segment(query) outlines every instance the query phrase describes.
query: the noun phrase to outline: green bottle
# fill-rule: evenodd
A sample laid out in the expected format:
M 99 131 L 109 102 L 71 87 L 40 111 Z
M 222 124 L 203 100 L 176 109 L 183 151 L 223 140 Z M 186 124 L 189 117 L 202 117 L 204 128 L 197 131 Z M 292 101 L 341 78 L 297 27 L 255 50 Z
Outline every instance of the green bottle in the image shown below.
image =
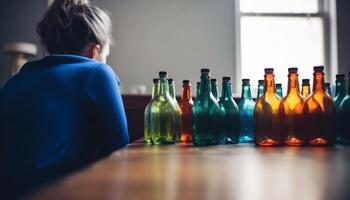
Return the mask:
M 264 89 L 264 80 L 258 80 L 258 86 L 257 95 L 257 99 L 258 99 L 263 95 Z
M 159 88 L 159 93 L 154 99 L 151 106 L 150 123 L 150 130 L 151 138 L 154 144 L 174 144 L 176 135 L 175 130 L 176 130 L 175 126 L 176 118 L 176 108 L 172 98 L 169 93 L 169 87 L 167 77 L 167 72 L 161 71 L 159 74 L 159 79 L 160 83 Z
M 169 85 L 169 90 L 170 96 L 171 96 L 176 109 L 176 117 L 175 126 L 175 130 L 174 130 L 176 135 L 175 138 L 176 138 L 176 142 L 181 142 L 181 129 L 182 131 L 181 124 L 181 109 L 176 99 L 175 84 L 173 79 L 171 78 L 170 77 L 168 81 Z
M 240 123 L 239 114 L 239 110 L 237 105 L 233 98 L 232 94 L 232 90 L 231 81 L 230 77 L 223 77 L 222 88 L 222 94 L 219 102 L 220 108 L 220 134 L 219 143 L 222 144 L 234 144 L 238 143 L 239 139 Z
M 211 80 L 211 85 L 212 93 L 216 100 L 219 101 L 219 97 L 218 88 L 217 80 L 213 78 Z
M 276 86 L 276 94 L 279 98 L 280 97 L 281 100 L 283 97 L 283 93 L 282 84 L 281 83 L 277 83 Z
M 158 94 L 159 90 L 159 79 L 155 78 L 154 80 L 153 78 L 153 82 L 152 93 L 151 100 L 147 105 L 145 109 L 144 116 L 144 136 L 146 144 L 151 144 L 153 143 L 151 139 L 150 129 L 150 120 L 151 106 L 153 102 L 153 101 Z
M 196 89 L 196 98 L 198 98 L 200 93 L 200 82 L 197 82 Z
M 210 70 L 208 69 L 201 69 L 201 74 L 200 93 L 199 97 L 196 99 L 192 108 L 193 129 L 192 134 L 193 132 L 193 142 L 195 146 L 201 146 L 214 145 L 218 144 L 219 134 L 219 121 L 220 110 L 219 105 L 217 101 L 213 95 L 211 91 Z

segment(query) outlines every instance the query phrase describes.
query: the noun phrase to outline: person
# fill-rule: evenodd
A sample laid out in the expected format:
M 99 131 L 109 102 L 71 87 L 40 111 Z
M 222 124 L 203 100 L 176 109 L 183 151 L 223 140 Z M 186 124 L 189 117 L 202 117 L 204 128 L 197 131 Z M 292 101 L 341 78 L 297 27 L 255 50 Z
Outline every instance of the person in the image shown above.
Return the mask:
M 92 5 L 88 1 L 78 0 L 55 0 L 37 26 L 37 32 L 43 44 L 49 55 L 37 61 L 28 62 L 24 65 L 18 74 L 11 78 L 3 87 L 0 92 L 0 188 L 7 194 L 18 194 L 22 192 L 31 191 L 64 175 L 87 165 L 96 160 L 106 156 L 112 152 L 127 145 L 129 141 L 126 117 L 119 88 L 119 80 L 111 68 L 106 62 L 112 40 L 111 35 L 111 21 L 106 12 Z

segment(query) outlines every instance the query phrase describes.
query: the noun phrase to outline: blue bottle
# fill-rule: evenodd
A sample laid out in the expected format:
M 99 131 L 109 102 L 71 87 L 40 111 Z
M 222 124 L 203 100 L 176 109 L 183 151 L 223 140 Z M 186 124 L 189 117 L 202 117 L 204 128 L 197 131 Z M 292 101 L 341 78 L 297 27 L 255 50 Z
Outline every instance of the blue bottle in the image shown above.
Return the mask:
M 253 115 L 254 115 L 254 111 L 255 103 L 252 98 L 251 96 L 250 81 L 249 79 L 242 79 L 242 92 L 241 99 L 239 103 L 240 129 L 239 138 L 239 142 L 242 143 L 252 143 L 253 141 L 253 129 L 254 123 L 253 125 L 254 120 Z
M 348 88 L 348 93 L 343 100 L 340 105 L 340 106 L 337 119 L 339 119 L 336 121 L 339 121 L 339 128 L 337 129 L 338 133 L 338 142 L 342 144 L 345 144 L 350 145 L 350 128 L 349 124 L 350 120 L 350 85 Z M 350 71 L 349 73 L 349 85 L 350 83 Z
M 258 80 L 258 84 L 257 95 L 256 99 L 258 100 L 263 94 L 264 90 L 264 80 Z
M 281 83 L 277 83 L 276 86 L 276 95 L 282 99 L 283 97 L 283 93 L 282 84 Z
M 219 102 L 220 108 L 220 119 L 221 117 L 220 124 L 220 136 L 219 143 L 222 144 L 234 144 L 238 143 L 239 139 L 239 133 L 240 127 L 239 129 L 240 124 L 239 117 L 239 110 L 237 105 L 233 98 L 232 94 L 232 90 L 231 81 L 230 77 L 223 77 L 222 88 L 222 94 Z
M 337 74 L 336 77 L 336 82 L 335 80 L 336 86 L 336 93 L 334 99 L 333 99 L 336 105 L 336 108 L 338 112 L 341 103 L 346 95 L 346 87 L 345 74 Z
M 332 97 L 332 94 L 330 84 L 328 81 L 326 84 L 325 82 L 325 86 L 327 94 L 330 94 L 328 95 Z

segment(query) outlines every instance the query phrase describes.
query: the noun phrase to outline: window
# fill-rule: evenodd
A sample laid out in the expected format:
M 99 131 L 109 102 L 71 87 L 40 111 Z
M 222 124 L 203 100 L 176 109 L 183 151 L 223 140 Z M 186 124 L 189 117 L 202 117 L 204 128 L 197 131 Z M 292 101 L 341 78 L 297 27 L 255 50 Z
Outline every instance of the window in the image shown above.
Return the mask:
M 238 80 L 242 78 L 250 78 L 254 97 L 256 94 L 254 88 L 256 88 L 258 80 L 263 78 L 264 72 L 263 68 L 272 67 L 275 69 L 276 83 L 282 83 L 285 95 L 287 87 L 287 75 L 289 67 L 299 67 L 300 82 L 302 78 L 310 78 L 312 82 L 313 65 L 326 65 L 326 73 L 330 78 L 330 44 L 328 14 L 328 7 L 325 1 L 319 0 L 237 0 L 238 13 L 236 31 L 238 33 L 236 37 L 237 47 L 237 74 L 241 74 Z

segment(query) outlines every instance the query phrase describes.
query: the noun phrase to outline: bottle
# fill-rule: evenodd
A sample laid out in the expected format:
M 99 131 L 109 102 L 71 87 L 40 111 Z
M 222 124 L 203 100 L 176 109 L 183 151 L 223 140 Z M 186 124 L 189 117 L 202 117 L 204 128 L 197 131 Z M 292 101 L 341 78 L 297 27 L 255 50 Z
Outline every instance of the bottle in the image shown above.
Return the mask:
M 146 144 L 151 144 L 153 143 L 151 139 L 150 129 L 150 118 L 151 106 L 153 102 L 153 101 L 158 94 L 159 90 L 159 79 L 155 78 L 154 80 L 153 78 L 153 82 L 152 91 L 151 100 L 147 105 L 145 109 L 144 116 L 144 136 Z
M 213 78 L 212 77 L 211 82 L 212 93 L 216 100 L 219 101 L 219 97 L 218 88 L 217 80 Z
M 303 130 L 302 129 L 303 123 L 302 119 L 303 115 L 302 110 L 304 99 L 300 94 L 298 76 L 298 68 L 288 68 L 288 89 L 286 97 L 282 99 L 279 110 L 282 129 L 281 129 L 283 137 L 283 141 L 285 145 L 299 146 L 304 144 L 306 140 L 303 134 Z
M 171 78 L 168 79 L 169 86 L 169 90 L 170 96 L 171 96 L 176 109 L 176 113 L 175 128 L 175 134 L 176 142 L 180 142 L 181 140 L 181 109 L 176 99 L 175 84 L 173 79 Z
M 220 113 L 220 117 L 221 119 L 220 122 L 220 134 L 219 143 L 222 144 L 234 144 L 238 143 L 239 139 L 240 122 L 239 115 L 239 110 L 237 105 L 233 98 L 232 94 L 232 90 L 231 81 L 230 77 L 223 77 L 222 82 L 222 92 L 221 97 L 219 102 L 221 115 Z
M 192 110 L 193 102 L 191 94 L 191 85 L 189 80 L 183 80 L 183 84 L 182 89 L 180 102 L 181 114 L 181 121 L 182 127 L 181 138 L 181 142 L 184 143 L 191 143 L 192 141 Z
M 337 129 L 336 134 L 337 132 L 336 141 L 336 142 L 340 142 L 341 140 L 340 131 L 341 133 L 341 118 L 342 118 L 339 113 L 341 103 L 346 96 L 346 87 L 345 78 L 345 74 L 337 74 L 336 77 L 336 95 L 333 100 L 334 100 L 336 107 L 338 120 L 337 121 Z
M 249 79 L 242 79 L 242 92 L 241 99 L 239 103 L 240 129 L 239 138 L 239 142 L 244 143 L 252 143 L 254 138 L 253 133 L 254 122 L 253 119 L 255 103 L 252 98 L 251 96 L 250 81 Z
M 258 99 L 263 95 L 264 89 L 264 80 L 258 80 L 258 84 L 257 97 L 256 99 Z
M 302 79 L 302 95 L 304 98 L 305 100 L 308 96 L 309 98 L 310 92 L 311 94 L 310 89 L 310 80 L 308 79 Z
M 314 73 L 313 90 L 311 95 L 305 101 L 303 108 L 303 122 L 308 126 L 305 126 L 305 131 L 304 135 L 310 145 L 319 146 L 330 145 L 334 144 L 336 137 L 335 138 L 336 124 L 335 118 L 336 116 L 336 108 L 335 104 L 330 96 L 326 93 L 325 89 L 324 74 L 324 66 L 315 66 L 314 69 Z
M 196 89 L 196 98 L 198 98 L 200 93 L 200 82 L 197 82 Z
M 345 74 L 337 74 L 336 77 L 336 82 L 335 80 L 336 86 L 336 93 L 334 99 L 333 99 L 336 105 L 336 109 L 339 110 L 340 106 L 340 105 L 342 101 L 346 95 L 346 89 Z
M 266 68 L 265 70 L 264 91 L 263 95 L 257 100 L 254 110 L 254 140 L 256 145 L 261 146 L 276 146 L 282 144 L 282 135 L 280 131 L 279 113 L 280 99 L 276 94 L 275 80 L 274 79 L 273 68 Z
M 175 105 L 169 93 L 169 87 L 167 77 L 167 72 L 161 71 L 159 74 L 159 83 L 160 81 L 159 89 L 159 93 L 154 99 L 151 106 L 150 121 L 150 130 L 151 138 L 154 144 L 174 144 L 175 142 L 176 132 L 175 134 L 176 109 Z
M 276 86 L 276 94 L 281 100 L 283 97 L 283 93 L 282 84 L 281 83 L 277 83 Z
M 326 82 L 328 83 L 325 83 L 326 93 L 330 96 L 332 96 L 331 87 L 330 88 L 330 83 Z
M 338 117 L 339 125 L 338 133 L 339 141 L 342 144 L 350 145 L 350 127 L 348 123 L 349 123 L 350 119 L 350 73 L 349 71 L 349 76 L 348 83 L 349 87 L 348 88 L 348 92 L 347 94 L 340 105 Z
M 195 146 L 199 146 L 214 145 L 218 144 L 219 134 L 218 135 L 219 125 L 219 118 L 220 112 L 219 105 L 216 99 L 213 95 L 211 91 L 210 70 L 208 69 L 201 69 L 201 73 L 200 92 L 199 97 L 195 101 L 192 108 L 192 117 L 193 127 L 192 131 L 193 135 L 193 143 Z

